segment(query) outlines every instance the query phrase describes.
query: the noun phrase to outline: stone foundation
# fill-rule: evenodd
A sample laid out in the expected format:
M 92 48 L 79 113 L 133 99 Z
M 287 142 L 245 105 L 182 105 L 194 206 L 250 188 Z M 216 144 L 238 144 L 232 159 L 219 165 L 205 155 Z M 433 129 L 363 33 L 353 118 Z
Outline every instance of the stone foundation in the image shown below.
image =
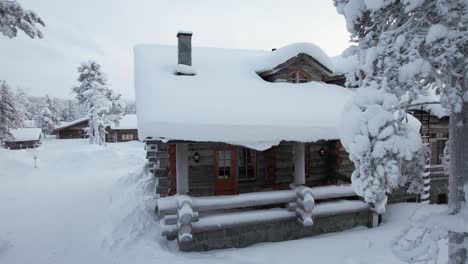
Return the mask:
M 338 232 L 360 226 L 372 227 L 373 219 L 373 213 L 370 211 L 362 211 L 360 212 L 316 218 L 315 217 L 313 226 L 309 227 L 305 227 L 295 219 L 271 223 L 251 225 L 193 234 L 193 241 L 188 243 L 179 243 L 179 249 L 182 251 L 205 251 L 217 249 L 246 247 L 257 243 L 268 242 L 276 242 L 296 239 L 333 232 Z

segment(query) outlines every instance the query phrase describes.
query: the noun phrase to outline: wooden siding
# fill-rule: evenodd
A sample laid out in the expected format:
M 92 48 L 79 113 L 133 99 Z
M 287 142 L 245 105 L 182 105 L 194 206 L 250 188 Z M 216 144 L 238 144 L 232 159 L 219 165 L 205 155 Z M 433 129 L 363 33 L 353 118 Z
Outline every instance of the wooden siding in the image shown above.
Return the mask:
M 75 124 L 71 126 L 56 130 L 58 139 L 71 139 L 86 138 L 85 134 L 83 130 L 84 129 L 89 126 L 88 125 L 88 121 L 86 120 L 79 123 Z
M 292 142 L 283 142 L 277 146 L 265 151 L 256 151 L 255 179 L 238 180 L 236 186 L 238 193 L 243 193 L 269 190 L 288 189 L 293 182 L 294 168 Z M 306 186 L 319 186 L 347 182 L 352 171 L 353 167 L 339 141 L 320 141 L 313 143 L 309 143 L 307 149 L 309 158 L 307 163 L 309 173 L 306 177 Z M 211 196 L 215 195 L 216 168 L 215 163 L 215 150 L 220 147 L 231 146 L 226 144 L 212 143 L 189 143 L 188 148 L 189 170 L 189 195 L 196 196 Z M 158 142 L 158 150 L 154 156 L 148 153 L 148 162 L 158 162 L 159 167 L 154 171 L 159 180 L 158 193 L 165 195 L 172 195 L 176 193 L 175 145 Z M 236 152 L 236 159 L 240 159 L 241 146 L 235 146 Z M 199 161 L 195 162 L 193 157 L 197 152 L 200 157 Z M 324 155 L 320 155 L 320 149 L 324 149 Z
M 115 130 L 110 128 L 111 127 L 107 127 L 106 130 L 107 134 L 106 135 L 106 142 L 125 142 L 129 141 L 138 140 L 138 130 L 136 129 L 119 129 Z M 132 135 L 132 139 L 128 139 L 124 138 L 124 135 Z
M 302 54 L 297 57 L 289 62 L 283 65 L 278 66 L 272 74 L 267 75 L 263 75 L 264 80 L 271 82 L 286 82 L 289 78 L 292 73 L 299 69 L 305 72 L 310 75 L 312 81 L 322 81 L 324 77 L 328 75 L 324 72 L 319 70 L 320 66 L 314 64 L 309 61 L 305 58 L 307 55 Z
M 40 140 L 33 140 L 29 141 L 16 141 L 12 142 L 6 141 L 3 143 L 5 148 L 13 150 L 26 149 L 33 148 L 37 148 L 40 144 Z

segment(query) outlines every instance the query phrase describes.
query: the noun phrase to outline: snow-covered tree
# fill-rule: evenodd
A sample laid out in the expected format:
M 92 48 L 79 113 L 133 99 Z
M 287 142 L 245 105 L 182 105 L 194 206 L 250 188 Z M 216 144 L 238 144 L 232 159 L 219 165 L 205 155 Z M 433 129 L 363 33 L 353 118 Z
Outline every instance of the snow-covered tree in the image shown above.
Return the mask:
M 24 120 L 31 119 L 31 116 L 27 109 L 28 107 L 29 102 L 28 97 L 25 90 L 21 89 L 17 89 L 15 95 L 16 108 L 21 120 Z
M 359 66 L 349 79 L 360 86 L 368 86 L 373 83 L 390 93 L 400 97 L 399 108 L 408 106 L 421 95 L 426 95 L 429 88 L 435 86 L 440 98 L 440 103 L 451 112 L 449 145 L 450 153 L 449 207 L 452 215 L 466 218 L 466 187 L 468 180 L 468 166 L 463 158 L 468 156 L 468 122 L 468 98 L 466 90 L 468 89 L 468 6 L 467 0 L 381 0 L 377 1 L 359 0 L 335 0 L 338 12 L 345 16 L 348 30 L 352 38 L 358 45 Z M 449 263 L 466 263 L 468 253 L 467 244 L 467 229 L 450 227 L 446 229 L 451 231 L 449 237 Z M 418 261 L 417 257 L 410 261 Z
M 17 110 L 15 102 L 15 96 L 10 87 L 5 81 L 0 81 L 0 141 L 6 140 L 12 138 L 11 129 L 17 128 L 21 126 L 21 122 L 20 115 Z
M 127 100 L 125 103 L 124 113 L 125 115 L 130 114 L 136 114 L 136 106 L 135 101 L 133 101 Z
M 68 122 L 72 121 L 76 119 L 76 106 L 75 106 L 73 101 L 71 100 L 67 100 L 67 102 L 63 105 L 61 110 L 60 111 L 61 119 Z
M 362 196 L 372 209 L 379 213 L 384 213 L 387 200 L 386 193 L 390 193 L 395 189 L 403 186 L 410 180 L 413 185 L 421 182 L 416 180 L 423 168 L 423 163 L 417 154 L 421 151 L 421 138 L 419 134 L 419 127 L 411 124 L 405 112 L 398 108 L 398 97 L 382 90 L 378 90 L 373 87 L 366 87 L 358 90 L 356 96 L 345 106 L 343 121 L 341 125 L 341 140 L 355 166 L 352 176 L 352 184 L 358 195 Z M 410 189 L 417 190 L 417 186 Z M 413 173 L 408 176 L 408 172 Z M 419 170 L 414 169 L 416 166 Z
M 54 101 L 47 95 L 46 94 L 44 101 L 44 102 L 37 116 L 36 123 L 43 131 L 44 135 L 51 132 L 58 123 L 59 125 L 60 119 L 59 114 L 56 108 Z
M 79 103 L 86 107 L 89 120 L 89 126 L 86 131 L 90 138 L 90 142 L 96 144 L 103 144 L 105 141 L 105 127 L 113 123 L 118 122 L 122 115 L 122 109 L 120 105 L 120 95 L 116 95 L 108 88 L 106 76 L 102 73 L 100 65 L 94 61 L 89 61 L 87 62 L 83 62 L 78 68 L 79 77 L 78 78 L 80 85 L 73 88 L 73 90 Z
M 30 10 L 26 10 L 15 0 L 0 0 L 0 32 L 5 36 L 12 38 L 17 36 L 18 29 L 22 31 L 30 37 L 33 38 L 37 37 L 42 38 L 43 36 L 42 32 L 37 28 L 37 25 L 45 26 L 44 22 L 35 12 Z

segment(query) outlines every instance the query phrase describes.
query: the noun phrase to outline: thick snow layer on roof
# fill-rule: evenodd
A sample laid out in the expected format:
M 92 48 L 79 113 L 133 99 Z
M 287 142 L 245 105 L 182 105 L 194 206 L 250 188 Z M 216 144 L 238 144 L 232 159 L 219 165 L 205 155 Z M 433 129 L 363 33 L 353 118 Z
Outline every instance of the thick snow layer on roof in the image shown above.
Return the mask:
M 326 53 L 319 47 L 314 44 L 310 43 L 294 43 L 275 50 L 271 52 L 265 52 L 262 58 L 257 61 L 257 72 L 261 72 L 271 70 L 277 66 L 302 53 L 308 55 L 312 57 L 324 66 L 328 68 L 329 70 L 334 71 L 334 66 L 332 62 Z
M 449 116 L 449 112 L 439 103 L 440 101 L 440 97 L 441 96 L 436 93 L 436 87 L 432 87 L 427 90 L 427 95 L 419 95 L 418 99 L 413 101 L 412 103 L 415 104 L 422 104 L 424 105 L 412 107 L 412 110 L 422 110 L 430 112 L 430 114 L 435 116 L 439 118 L 439 119 L 445 117 Z M 403 98 L 403 100 L 408 100 L 406 94 Z M 424 104 L 424 103 L 428 103 L 429 104 Z
M 133 129 L 137 129 L 137 118 L 136 114 L 129 114 L 124 116 L 119 120 L 119 124 L 117 125 L 113 124 L 112 126 L 111 124 L 111 129 L 116 130 Z
M 57 130 L 72 126 L 76 124 L 80 123 L 84 121 L 86 121 L 89 119 L 86 117 L 82 117 L 84 118 L 80 118 L 73 121 L 67 122 L 62 122 L 57 126 L 56 126 L 54 130 Z
M 337 74 L 344 74 L 352 72 L 357 68 L 358 64 L 358 60 L 356 55 L 352 55 L 347 57 L 340 55 L 341 56 L 336 56 L 331 58 L 331 60 L 333 64 L 334 73 Z
M 9 140 L 12 142 L 21 141 L 29 141 L 36 140 L 40 139 L 41 135 L 41 129 L 39 128 L 20 128 L 16 129 L 10 130 L 13 137 L 13 140 Z
M 140 45 L 135 48 L 135 79 L 139 137 L 144 138 L 151 137 L 160 139 L 223 142 L 242 145 L 261 150 L 277 144 L 282 140 L 309 142 L 324 139 L 339 139 L 337 128 L 340 121 L 342 108 L 353 92 L 338 86 L 316 82 L 299 84 L 266 82 L 257 75 L 259 65 L 266 56 L 264 51 L 258 51 L 206 48 L 193 48 L 193 65 L 199 73 L 194 76 L 180 76 L 174 74 L 174 68 L 177 62 L 177 48 L 173 46 L 151 45 Z

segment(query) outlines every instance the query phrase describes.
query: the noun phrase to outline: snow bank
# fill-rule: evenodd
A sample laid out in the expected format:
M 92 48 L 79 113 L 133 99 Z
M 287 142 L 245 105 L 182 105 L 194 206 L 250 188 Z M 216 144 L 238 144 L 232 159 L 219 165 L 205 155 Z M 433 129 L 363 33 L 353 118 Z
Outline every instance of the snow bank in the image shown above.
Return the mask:
M 16 129 L 13 129 L 10 131 L 13 137 L 13 140 L 9 140 L 12 142 L 19 141 L 29 141 L 36 140 L 40 139 L 41 135 L 41 129 L 39 128 L 20 128 Z
M 119 179 L 113 186 L 113 191 L 110 197 L 107 224 L 104 225 L 102 244 L 105 248 L 110 250 L 118 248 L 125 248 L 135 243 L 144 241 L 144 243 L 153 244 L 160 236 L 158 230 L 154 212 L 155 199 L 154 190 L 154 178 L 150 175 L 145 173 L 145 169 L 141 169 L 133 172 L 127 176 Z
M 338 125 L 340 121 L 340 113 L 345 103 L 353 93 L 341 87 L 317 82 L 311 82 L 302 84 L 274 83 L 266 82 L 257 75 L 259 69 L 282 62 L 297 52 L 314 51 L 318 60 L 331 67 L 314 46 L 298 44 L 297 48 L 287 48 L 268 53 L 261 51 L 208 48 L 193 47 L 193 62 L 199 73 L 194 76 L 173 75 L 173 71 L 176 60 L 177 48 L 173 46 L 153 45 L 140 45 L 135 48 L 135 82 L 138 113 L 139 138 L 155 137 L 164 140 L 184 140 L 224 142 L 246 146 L 260 150 L 267 149 L 283 140 L 309 142 L 324 139 L 338 139 Z M 259 62 L 269 57 L 267 65 L 259 67 Z

